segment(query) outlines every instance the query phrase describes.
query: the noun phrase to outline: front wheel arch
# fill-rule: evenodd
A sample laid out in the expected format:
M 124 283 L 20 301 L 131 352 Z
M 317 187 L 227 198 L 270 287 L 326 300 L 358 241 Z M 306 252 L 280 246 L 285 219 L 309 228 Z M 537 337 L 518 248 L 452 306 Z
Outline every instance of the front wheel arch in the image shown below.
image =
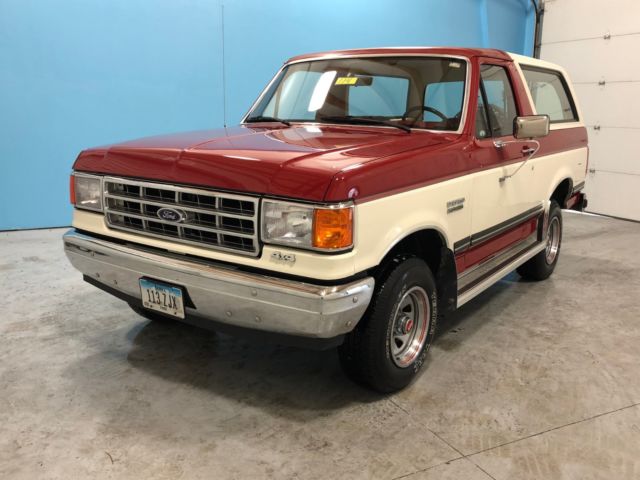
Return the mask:
M 435 279 L 438 296 L 440 315 L 443 316 L 454 311 L 457 305 L 457 271 L 454 252 L 448 247 L 443 233 L 433 228 L 424 228 L 406 236 L 392 247 L 381 261 L 378 266 L 373 269 L 372 273 L 378 283 L 398 262 L 413 256 L 421 259 L 427 264 Z

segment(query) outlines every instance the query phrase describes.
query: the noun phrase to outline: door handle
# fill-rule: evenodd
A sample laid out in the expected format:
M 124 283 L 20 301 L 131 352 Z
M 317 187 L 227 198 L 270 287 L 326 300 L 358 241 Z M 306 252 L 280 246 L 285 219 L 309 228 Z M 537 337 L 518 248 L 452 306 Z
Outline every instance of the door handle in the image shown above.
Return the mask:
M 535 144 L 535 147 L 531 147 L 527 145 L 524 146 L 521 151 L 523 157 L 526 157 L 517 169 L 512 173 L 499 178 L 499 182 L 501 183 L 517 174 L 518 172 L 540 148 L 540 143 L 536 140 L 531 139 L 529 141 Z M 515 140 L 514 143 L 519 140 Z

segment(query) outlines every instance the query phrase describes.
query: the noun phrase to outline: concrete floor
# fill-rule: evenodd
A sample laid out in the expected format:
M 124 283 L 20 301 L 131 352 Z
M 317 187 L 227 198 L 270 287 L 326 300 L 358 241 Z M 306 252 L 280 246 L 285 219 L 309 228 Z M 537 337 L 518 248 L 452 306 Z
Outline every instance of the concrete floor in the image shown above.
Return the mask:
M 4 297 L 0 325 L 0 478 L 406 478 L 411 480 L 552 479 L 640 479 L 640 274 L 640 224 L 566 213 L 565 236 L 559 267 L 547 283 L 525 283 L 514 273 L 466 306 L 441 328 L 423 376 L 409 389 L 385 399 L 353 385 L 341 374 L 334 351 L 310 352 L 230 338 L 180 324 L 152 324 L 135 315 L 125 304 L 82 282 L 63 257 L 59 230 L 0 233 L 0 291 Z

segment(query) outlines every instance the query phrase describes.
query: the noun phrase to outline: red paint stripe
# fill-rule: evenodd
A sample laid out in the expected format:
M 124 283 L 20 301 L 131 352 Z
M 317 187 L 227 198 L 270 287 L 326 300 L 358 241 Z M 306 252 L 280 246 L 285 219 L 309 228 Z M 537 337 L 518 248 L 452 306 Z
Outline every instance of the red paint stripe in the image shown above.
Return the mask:
M 456 266 L 459 274 L 471 267 L 475 266 L 485 259 L 503 250 L 528 237 L 536 231 L 538 223 L 538 217 L 526 221 L 495 237 L 483 243 L 457 255 L 456 258 Z

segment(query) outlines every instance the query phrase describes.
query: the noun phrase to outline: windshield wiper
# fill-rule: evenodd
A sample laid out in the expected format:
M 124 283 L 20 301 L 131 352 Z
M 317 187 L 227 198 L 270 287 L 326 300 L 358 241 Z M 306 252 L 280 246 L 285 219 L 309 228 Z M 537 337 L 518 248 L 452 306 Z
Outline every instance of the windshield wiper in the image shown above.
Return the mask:
M 258 115 L 259 116 L 249 117 L 245 120 L 245 123 L 269 122 L 276 122 L 281 123 L 285 125 L 290 126 L 291 124 L 289 121 L 281 119 L 274 117 Z
M 361 117 L 348 115 L 346 116 L 323 116 L 319 117 L 320 120 L 329 122 L 350 124 L 369 125 L 381 125 L 393 127 L 400 129 L 409 133 L 411 133 L 411 129 L 407 126 L 389 121 L 367 117 Z

